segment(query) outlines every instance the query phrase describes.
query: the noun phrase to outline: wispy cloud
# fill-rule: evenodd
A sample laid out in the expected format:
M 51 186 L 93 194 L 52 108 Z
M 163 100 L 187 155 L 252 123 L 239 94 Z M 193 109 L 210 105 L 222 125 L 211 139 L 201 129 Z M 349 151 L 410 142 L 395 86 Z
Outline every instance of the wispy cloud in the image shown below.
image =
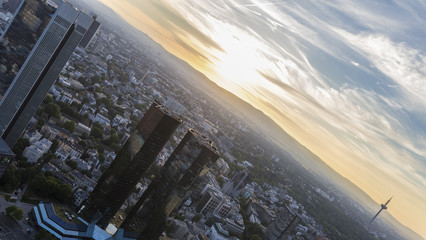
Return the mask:
M 426 82 L 425 14 L 426 8 L 424 1 L 410 1 L 396 0 L 391 2 L 366 0 L 298 1 L 249 1 L 235 0 L 201 1 L 175 0 L 156 2 L 150 1 L 130 2 L 161 30 L 153 39 L 162 42 L 161 33 L 169 39 L 164 46 L 173 52 L 173 47 L 179 45 L 183 51 L 180 56 L 221 86 L 229 90 L 263 111 L 299 141 L 323 159 L 326 163 L 360 187 L 378 202 L 393 194 L 404 197 L 396 199 L 389 213 L 425 237 L 426 231 L 422 225 L 425 221 L 426 211 Z M 197 55 L 203 60 L 204 64 L 192 64 Z

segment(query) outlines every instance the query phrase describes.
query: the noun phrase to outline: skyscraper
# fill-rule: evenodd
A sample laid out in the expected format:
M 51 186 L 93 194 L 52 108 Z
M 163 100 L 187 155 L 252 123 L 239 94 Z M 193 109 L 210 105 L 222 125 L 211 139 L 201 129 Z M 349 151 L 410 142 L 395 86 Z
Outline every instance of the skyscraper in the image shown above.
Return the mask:
M 298 224 L 300 222 L 300 218 L 295 214 L 286 206 L 284 206 L 284 207 L 275 220 L 270 223 L 267 229 L 264 234 L 264 238 L 262 239 L 271 240 L 276 240 L 287 239 L 286 236 L 288 236 L 294 229 Z
M 81 206 L 80 211 L 87 220 L 95 222 L 98 221 L 99 226 L 106 227 L 111 219 L 116 213 L 131 193 L 138 182 L 156 158 L 159 153 L 178 126 L 182 122 L 177 116 L 169 112 L 159 102 L 154 102 L 141 120 L 124 145 L 111 165 L 101 177 L 98 182 L 95 188 L 85 203 Z
M 91 16 L 93 18 L 93 22 L 92 23 L 88 29 L 86 33 L 81 40 L 79 44 L 79 46 L 83 48 L 87 48 L 87 47 L 94 36 L 100 27 L 101 26 L 100 22 L 96 21 L 97 17 L 95 14 L 91 13 L 88 15 Z
M 10 22 L 10 26 L 6 31 L 0 42 L 0 63 L 1 67 L 0 76 L 0 97 L 2 97 L 29 55 L 34 46 L 37 42 L 51 19 L 52 15 L 55 11 L 55 9 L 40 1 L 34 0 L 25 0 L 20 4 L 14 20 Z
M 0 179 L 1 179 L 7 168 L 11 160 L 13 159 L 14 155 L 13 153 L 6 143 L 0 137 Z
M 46 94 L 55 81 L 58 75 L 92 22 L 92 18 L 72 7 L 72 5 L 62 2 L 44 29 L 13 81 L 8 88 L 0 102 L 0 132 L 1 136 L 11 148 L 16 143 L 31 118 L 41 103 Z M 34 17 L 40 8 L 47 11 L 49 6 L 39 5 L 43 3 L 34 3 L 34 0 L 29 0 L 21 11 L 33 9 L 32 15 L 28 10 L 30 20 L 25 20 L 25 16 L 14 21 L 31 22 L 26 24 L 27 28 L 33 29 L 36 32 L 40 31 L 41 20 Z M 20 31 L 18 26 L 17 29 L 12 28 L 15 24 L 13 23 L 7 34 L 13 36 L 15 31 Z M 10 38 L 16 40 L 17 36 Z
M 230 181 L 226 182 L 222 188 L 223 192 L 233 197 L 233 198 L 237 198 L 243 189 L 249 181 L 249 177 L 246 171 L 242 170 L 238 171 L 236 171 Z
M 150 231 L 155 227 L 156 221 L 154 220 L 156 212 L 160 209 L 164 209 L 167 200 L 170 194 L 177 185 L 184 188 L 189 186 L 199 174 L 202 168 L 207 162 L 217 160 L 219 154 L 211 141 L 194 130 L 190 129 L 169 158 L 158 174 L 133 208 L 123 223 L 122 228 L 128 232 L 143 232 L 144 228 Z M 141 234 L 142 240 L 145 235 Z
M 381 208 L 374 217 L 370 220 L 370 224 L 372 223 L 383 210 L 387 210 L 387 206 L 393 197 L 391 197 L 385 204 L 381 204 Z

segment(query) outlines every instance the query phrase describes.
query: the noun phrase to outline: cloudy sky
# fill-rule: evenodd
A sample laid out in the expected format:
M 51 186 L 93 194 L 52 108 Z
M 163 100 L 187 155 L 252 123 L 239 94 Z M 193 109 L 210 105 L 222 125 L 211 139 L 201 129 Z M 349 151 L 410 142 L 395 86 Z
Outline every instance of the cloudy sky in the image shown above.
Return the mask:
M 219 0 L 211 1 L 189 0 L 101 0 L 133 25 L 146 33 L 170 52 L 181 58 L 206 75 L 213 81 L 261 110 L 279 124 L 282 128 L 317 155 L 327 164 L 358 186 L 379 203 L 385 202 L 391 195 L 395 196 L 390 205 L 389 212 L 402 223 L 426 238 L 426 116 L 426 2 L 422 0 L 309 0 L 290 1 L 278 0 Z

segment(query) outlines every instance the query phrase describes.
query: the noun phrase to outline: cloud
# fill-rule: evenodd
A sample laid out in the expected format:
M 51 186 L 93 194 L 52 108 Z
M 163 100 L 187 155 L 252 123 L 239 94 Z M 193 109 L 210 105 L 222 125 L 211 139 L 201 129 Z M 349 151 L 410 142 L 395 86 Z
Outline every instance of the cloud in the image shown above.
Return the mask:
M 398 0 L 390 2 L 364 0 L 302 1 L 191 1 L 176 0 L 172 1 L 144 1 L 132 2 L 150 21 L 163 29 L 154 34 L 162 34 L 169 40 L 169 50 L 179 45 L 182 52 L 174 53 L 191 63 L 200 57 L 205 64 L 193 64 L 213 81 L 260 109 L 300 142 L 319 156 L 326 163 L 360 187 L 377 201 L 381 201 L 390 195 L 409 196 L 395 201 L 391 213 L 402 222 L 425 236 L 426 231 L 421 224 L 426 214 L 426 121 L 426 62 L 424 40 L 426 36 L 424 28 L 426 3 L 419 1 L 407 1 Z

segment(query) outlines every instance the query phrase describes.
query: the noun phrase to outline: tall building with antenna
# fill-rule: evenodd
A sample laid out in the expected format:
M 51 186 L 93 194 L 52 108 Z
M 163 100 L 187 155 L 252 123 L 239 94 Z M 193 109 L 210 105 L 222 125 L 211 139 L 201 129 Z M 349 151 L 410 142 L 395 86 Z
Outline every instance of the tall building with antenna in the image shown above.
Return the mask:
M 385 204 L 381 204 L 381 208 L 373 218 L 371 219 L 370 224 L 372 223 L 383 210 L 387 210 L 387 206 L 389 202 L 390 202 L 393 197 L 391 197 Z

